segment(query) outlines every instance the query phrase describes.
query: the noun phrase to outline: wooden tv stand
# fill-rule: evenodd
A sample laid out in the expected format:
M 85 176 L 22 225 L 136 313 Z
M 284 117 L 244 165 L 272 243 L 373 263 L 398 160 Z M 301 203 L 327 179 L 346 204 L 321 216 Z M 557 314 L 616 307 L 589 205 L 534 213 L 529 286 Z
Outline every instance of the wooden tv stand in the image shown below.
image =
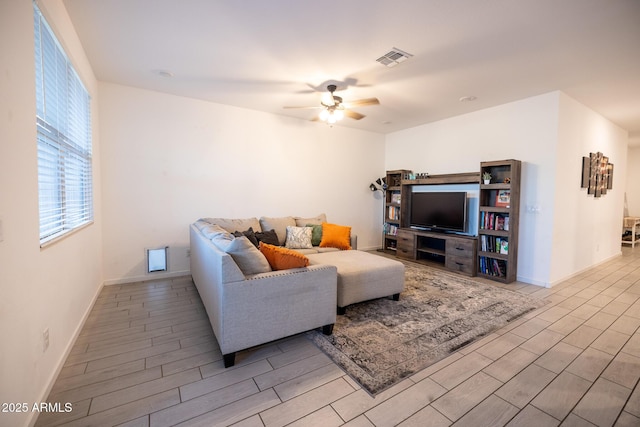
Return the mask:
M 397 233 L 397 247 L 396 256 L 402 258 L 444 268 L 470 276 L 475 276 L 477 271 L 477 237 L 425 231 L 406 228 L 400 228 Z

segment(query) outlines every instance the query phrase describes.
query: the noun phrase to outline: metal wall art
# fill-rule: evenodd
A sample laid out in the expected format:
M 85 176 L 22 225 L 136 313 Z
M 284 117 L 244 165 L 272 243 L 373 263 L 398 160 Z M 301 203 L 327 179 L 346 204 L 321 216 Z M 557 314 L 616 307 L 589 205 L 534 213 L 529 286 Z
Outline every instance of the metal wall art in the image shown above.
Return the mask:
M 583 157 L 582 164 L 582 175 L 581 188 L 588 188 L 588 194 L 598 197 L 607 193 L 607 190 L 612 189 L 613 175 L 613 164 L 609 162 L 609 158 L 605 156 L 600 152 L 595 153 L 590 153 L 589 157 Z

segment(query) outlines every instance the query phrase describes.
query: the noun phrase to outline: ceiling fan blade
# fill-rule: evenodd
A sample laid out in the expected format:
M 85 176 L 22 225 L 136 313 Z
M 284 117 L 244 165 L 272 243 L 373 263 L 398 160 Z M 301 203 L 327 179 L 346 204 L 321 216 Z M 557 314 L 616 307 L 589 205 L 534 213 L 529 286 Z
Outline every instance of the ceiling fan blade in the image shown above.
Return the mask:
M 323 108 L 322 106 L 284 106 L 283 109 L 312 109 Z
M 363 115 L 354 111 L 348 110 L 344 110 L 344 115 L 347 117 L 357 120 L 359 120 L 365 117 L 365 115 Z
M 365 98 L 367 99 L 363 99 L 351 101 L 344 103 L 350 107 L 357 107 L 373 105 L 379 105 L 380 103 L 378 99 L 376 98 Z

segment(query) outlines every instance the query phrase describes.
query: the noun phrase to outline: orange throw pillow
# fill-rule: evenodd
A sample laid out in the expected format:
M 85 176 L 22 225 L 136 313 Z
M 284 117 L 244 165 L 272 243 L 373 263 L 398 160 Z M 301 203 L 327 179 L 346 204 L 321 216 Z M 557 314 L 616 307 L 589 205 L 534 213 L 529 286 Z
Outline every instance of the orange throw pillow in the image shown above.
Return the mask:
M 327 223 L 322 223 L 322 239 L 319 246 L 322 247 L 332 247 L 344 250 L 351 250 L 350 241 L 351 227 Z
M 309 263 L 309 259 L 304 255 L 298 252 L 289 249 L 260 242 L 259 250 L 265 257 L 273 270 L 284 270 L 294 268 L 308 267 Z

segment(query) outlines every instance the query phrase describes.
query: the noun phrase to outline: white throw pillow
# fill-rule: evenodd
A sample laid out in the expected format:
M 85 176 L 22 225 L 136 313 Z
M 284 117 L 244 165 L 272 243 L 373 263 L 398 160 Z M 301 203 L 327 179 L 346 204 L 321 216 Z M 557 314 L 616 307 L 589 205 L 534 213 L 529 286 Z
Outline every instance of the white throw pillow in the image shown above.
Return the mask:
M 286 238 L 285 247 L 291 249 L 306 249 L 313 248 L 311 237 L 312 237 L 312 227 L 306 227 L 286 226 Z
M 247 237 L 243 236 L 241 237 L 237 237 L 231 241 L 224 251 L 230 255 L 236 263 L 245 276 L 273 271 L 272 270 L 265 256 L 251 243 Z
M 260 222 L 261 230 L 264 231 L 274 230 L 277 235 L 279 242 L 281 246 L 285 245 L 286 237 L 286 226 L 296 226 L 295 219 L 290 216 L 288 217 L 281 217 L 277 218 L 267 217 L 261 217 L 259 221 Z

